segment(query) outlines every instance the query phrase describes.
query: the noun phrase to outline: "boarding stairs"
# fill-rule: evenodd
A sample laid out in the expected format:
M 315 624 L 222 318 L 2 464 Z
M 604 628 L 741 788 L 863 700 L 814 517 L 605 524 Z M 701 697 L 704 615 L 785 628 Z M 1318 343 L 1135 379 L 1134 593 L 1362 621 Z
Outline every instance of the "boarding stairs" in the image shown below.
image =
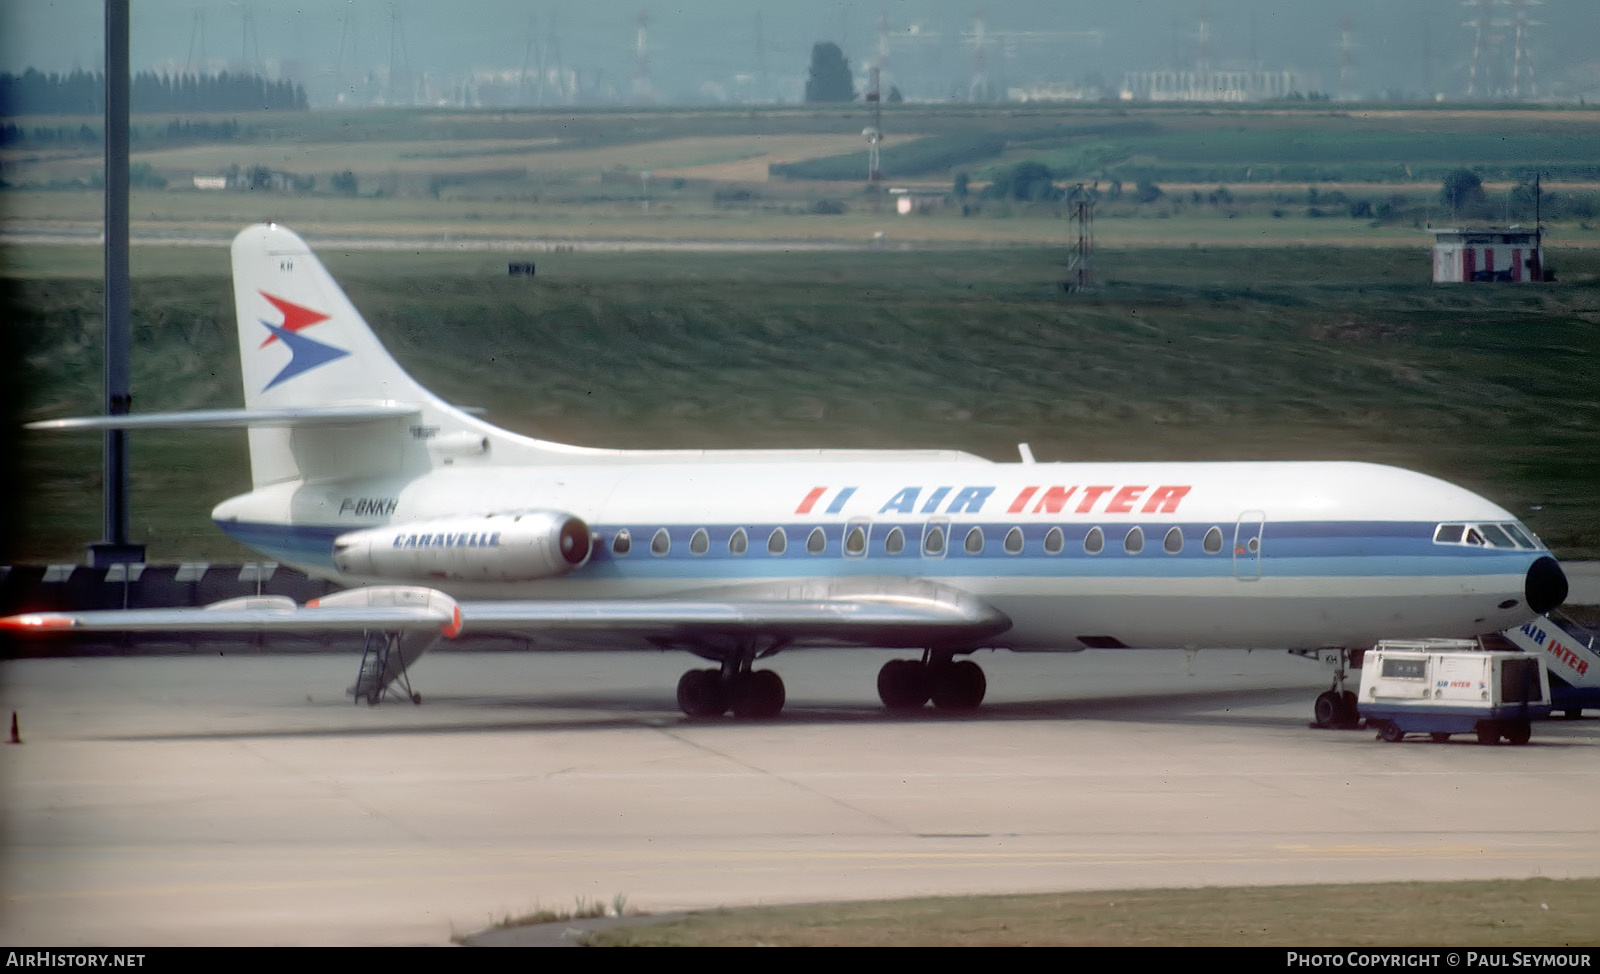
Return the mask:
M 1578 716 L 1584 708 L 1600 709 L 1600 630 L 1580 623 L 1556 609 L 1520 627 L 1505 631 L 1504 637 L 1519 649 L 1543 656 L 1550 678 L 1553 710 L 1566 712 L 1569 717 Z

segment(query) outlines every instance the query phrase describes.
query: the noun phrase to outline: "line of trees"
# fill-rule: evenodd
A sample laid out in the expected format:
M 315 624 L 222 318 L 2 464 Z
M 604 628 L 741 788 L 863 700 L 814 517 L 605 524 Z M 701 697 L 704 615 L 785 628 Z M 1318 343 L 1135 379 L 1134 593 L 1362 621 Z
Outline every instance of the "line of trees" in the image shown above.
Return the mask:
M 271 81 L 256 74 L 169 75 L 141 72 L 133 77 L 130 95 L 132 112 L 198 112 L 301 111 L 309 108 L 304 89 L 288 81 Z M 18 75 L 0 72 L 0 116 L 104 114 L 104 74 L 77 70 L 67 74 L 43 73 L 31 68 Z

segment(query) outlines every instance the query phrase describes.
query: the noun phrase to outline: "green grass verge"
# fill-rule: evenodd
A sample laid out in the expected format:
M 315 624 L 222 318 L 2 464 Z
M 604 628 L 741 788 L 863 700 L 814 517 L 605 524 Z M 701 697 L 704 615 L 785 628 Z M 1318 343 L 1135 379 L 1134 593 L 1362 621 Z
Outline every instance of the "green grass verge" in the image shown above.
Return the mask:
M 683 919 L 589 933 L 584 942 L 596 946 L 1212 946 L 1312 949 L 1405 948 L 1528 950 L 1600 947 L 1600 880 L 1539 880 L 1109 891 L 769 907 L 695 914 Z

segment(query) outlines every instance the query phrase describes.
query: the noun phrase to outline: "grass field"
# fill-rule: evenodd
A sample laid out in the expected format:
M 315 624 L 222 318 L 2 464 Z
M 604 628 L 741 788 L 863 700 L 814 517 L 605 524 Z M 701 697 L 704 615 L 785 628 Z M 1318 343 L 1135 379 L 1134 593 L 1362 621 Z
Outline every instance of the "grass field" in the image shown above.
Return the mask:
M 1339 248 L 1130 250 L 1102 252 L 1102 289 L 1068 297 L 1059 250 L 1027 249 L 773 253 L 565 253 L 540 255 L 537 280 L 508 278 L 499 254 L 334 250 L 323 256 L 400 360 L 446 399 L 486 407 L 493 422 L 566 442 L 625 447 L 804 446 L 952 447 L 1008 460 L 1026 440 L 1041 459 L 1351 458 L 1396 463 L 1438 474 L 1499 499 L 1567 557 L 1600 554 L 1594 487 L 1600 477 L 1600 290 L 1600 254 L 1584 250 L 1551 254 L 1564 283 L 1542 288 L 1440 287 L 1421 282 L 1426 255 Z M 189 248 L 139 248 L 136 259 L 134 388 L 140 410 L 238 404 L 237 367 L 225 254 Z M 15 328 L 31 382 L 29 417 L 98 411 L 100 296 L 91 247 L 7 251 Z M 135 440 L 135 530 L 158 559 L 241 556 L 205 520 L 211 503 L 246 487 L 240 438 L 230 434 L 147 434 Z M 25 560 L 71 558 L 98 523 L 95 438 L 29 435 L 23 472 L 36 491 L 17 554 Z
M 1436 949 L 1441 954 L 1465 950 L 1556 951 L 1600 946 L 1593 918 L 1600 913 L 1600 880 L 1540 880 L 1518 881 L 1075 892 L 1043 895 L 953 898 L 761 908 L 704 913 L 677 920 L 591 933 L 584 940 L 591 946 L 1211 946 L 1354 950 L 1365 948 Z
M 425 201 L 438 233 L 452 221 L 470 225 L 456 232 L 504 232 L 505 221 L 536 221 L 540 232 L 593 239 L 576 207 L 606 224 L 608 206 L 637 221 L 644 201 L 686 217 L 803 217 L 819 199 L 864 211 L 865 150 L 860 131 L 871 118 L 861 106 L 770 106 L 733 109 L 542 111 L 381 110 L 274 114 L 229 118 L 231 136 L 208 140 L 166 134 L 169 123 L 215 124 L 220 119 L 164 117 L 137 118 L 133 162 L 167 185 L 162 202 L 134 215 L 174 229 L 218 208 L 241 207 L 305 225 L 306 210 L 330 209 L 329 223 L 383 222 L 405 217 L 398 200 Z M 1492 183 L 1515 184 L 1542 172 L 1554 188 L 1546 216 L 1578 226 L 1600 222 L 1600 111 L 1587 108 L 1477 109 L 1346 105 L 1202 106 L 1084 104 L 1012 106 L 898 105 L 885 112 L 884 176 L 888 184 L 948 192 L 958 171 L 969 174 L 980 187 L 1003 168 L 1024 160 L 1048 165 L 1058 183 L 1103 184 L 1106 205 L 1124 216 L 1170 217 L 1187 211 L 1177 195 L 1141 203 L 1111 200 L 1115 186 L 1145 181 L 1229 189 L 1235 200 L 1212 217 L 1307 216 L 1306 187 L 1340 191 L 1395 227 L 1454 216 L 1428 207 L 1446 172 L 1470 166 Z M 93 118 L 18 119 L 24 137 L 0 149 L 0 179 L 12 190 L 47 190 L 62 198 L 98 178 L 99 145 L 39 134 L 99 124 Z M 194 192 L 191 178 L 258 167 L 295 174 L 315 184 L 299 194 Z M 1007 230 L 979 226 L 995 215 L 1012 222 L 1026 209 L 981 203 L 977 220 L 946 222 L 931 237 L 981 242 L 1007 238 Z M 695 238 L 699 227 L 684 222 L 639 232 L 649 238 Z M 788 232 L 762 222 L 739 233 L 810 239 L 811 228 L 797 224 Z M 770 165 L 803 162 L 815 179 L 768 178 Z M 1528 222 L 1534 214 L 1496 205 L 1500 190 L 1484 212 Z M 358 186 L 349 199 L 333 190 L 333 176 L 352 173 Z M 22 204 L 8 215 L 22 222 L 52 218 Z M 99 206 L 97 193 L 86 203 L 60 199 L 61 210 Z

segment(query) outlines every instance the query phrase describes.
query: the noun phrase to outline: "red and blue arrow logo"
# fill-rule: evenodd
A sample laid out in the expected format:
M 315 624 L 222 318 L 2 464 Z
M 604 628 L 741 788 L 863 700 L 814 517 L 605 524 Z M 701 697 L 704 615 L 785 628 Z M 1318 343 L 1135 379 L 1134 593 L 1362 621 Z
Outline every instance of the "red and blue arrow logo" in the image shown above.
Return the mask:
M 290 351 L 291 359 L 277 375 L 264 387 L 263 392 L 299 375 L 350 354 L 348 351 L 316 340 L 300 333 L 303 329 L 329 319 L 328 315 L 301 306 L 261 291 L 262 296 L 283 315 L 283 323 L 275 325 L 262 318 L 261 323 L 270 333 L 259 348 L 264 348 L 275 341 L 281 341 Z

